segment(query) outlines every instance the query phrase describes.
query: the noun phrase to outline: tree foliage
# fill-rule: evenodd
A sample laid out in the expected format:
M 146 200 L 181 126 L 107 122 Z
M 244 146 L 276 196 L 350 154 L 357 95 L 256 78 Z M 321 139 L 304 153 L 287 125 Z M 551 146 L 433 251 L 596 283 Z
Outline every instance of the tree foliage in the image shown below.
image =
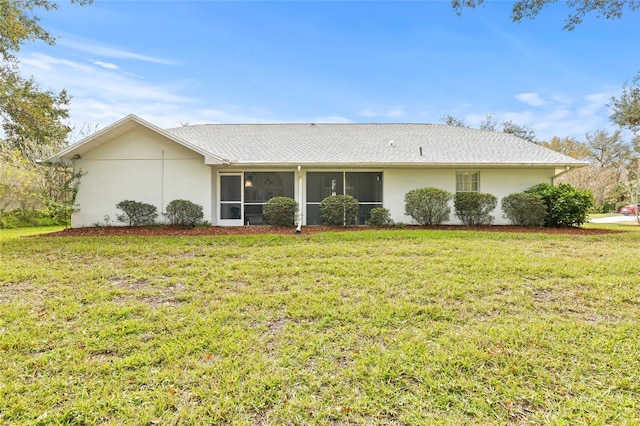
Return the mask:
M 513 135 L 526 140 L 530 142 L 535 142 L 536 136 L 535 131 L 531 128 L 524 125 L 519 125 L 509 120 L 502 123 L 502 130 L 504 133 L 513 134 Z
M 555 136 L 549 141 L 538 141 L 540 145 L 579 160 L 586 160 L 590 158 L 591 152 L 586 143 L 577 140 L 571 137 L 560 138 L 560 137 Z
M 43 90 L 33 78 L 23 78 L 19 72 L 19 62 L 16 54 L 25 42 L 38 41 L 53 44 L 55 39 L 40 23 L 39 13 L 57 9 L 57 3 L 50 0 L 0 0 L 0 116 L 0 158 L 2 162 L 0 169 L 0 192 L 2 196 L 2 211 L 12 208 L 24 211 L 31 209 L 45 209 L 57 216 L 69 216 L 72 210 L 78 183 L 81 173 L 63 164 L 47 167 L 36 165 L 36 160 L 47 157 L 63 147 L 71 129 L 63 122 L 68 118 L 67 106 L 70 99 L 66 91 Z M 71 3 L 88 4 L 91 0 L 72 0 Z
M 504 121 L 502 123 L 498 123 L 495 118 L 495 114 L 491 113 L 485 115 L 485 118 L 480 122 L 479 129 L 487 131 L 508 133 L 529 141 L 531 142 L 535 142 L 536 136 L 535 131 L 531 128 L 527 126 L 517 124 L 510 120 Z M 442 123 L 450 126 L 459 127 L 472 128 L 464 120 L 456 117 L 451 114 L 447 114 L 440 119 Z
M 577 25 L 581 24 L 584 18 L 589 14 L 595 13 L 597 17 L 603 17 L 607 19 L 620 19 L 627 8 L 631 11 L 640 8 L 640 0 L 567 0 L 565 3 L 572 11 L 566 19 L 563 29 L 570 31 L 574 30 Z M 524 18 L 533 19 L 546 7 L 557 2 L 557 0 L 517 0 L 513 4 L 511 17 L 512 21 L 517 23 L 521 22 Z M 474 8 L 484 3 L 484 0 L 452 0 L 452 5 L 459 16 L 464 8 Z
M 26 79 L 20 76 L 18 69 L 19 63 L 16 54 L 25 42 L 40 41 L 50 44 L 55 42 L 54 37 L 40 25 L 39 11 L 50 11 L 58 8 L 58 4 L 50 0 L 0 0 L 0 53 L 2 60 L 0 67 L 0 118 L 4 132 L 0 148 L 5 151 L 17 149 L 31 161 L 35 160 L 34 147 L 50 146 L 54 144 L 57 149 L 63 142 L 71 129 L 62 122 L 68 117 L 67 106 L 70 98 L 64 90 L 58 92 L 42 89 L 33 78 Z M 71 3 L 88 4 L 91 0 L 76 0 Z
M 456 117 L 451 114 L 447 114 L 444 116 L 440 118 L 441 122 L 446 125 L 454 127 L 463 127 L 467 128 L 469 127 L 464 120 L 460 119 Z
M 622 93 L 619 98 L 611 97 L 613 114 L 610 117 L 611 121 L 621 127 L 630 129 L 635 132 L 640 131 L 640 71 L 630 84 L 625 83 L 622 89 Z
M 591 153 L 590 157 L 593 159 L 597 166 L 605 168 L 610 167 L 625 168 L 626 164 L 630 157 L 631 151 L 629 146 L 622 138 L 620 130 L 616 130 L 611 136 L 606 130 L 598 130 L 594 132 L 586 134 L 587 145 Z
M 561 176 L 556 182 L 569 184 L 578 189 L 591 191 L 595 204 L 592 211 L 599 212 L 609 212 L 615 210 L 622 204 L 633 203 L 637 198 L 634 188 L 638 187 L 639 182 L 640 146 L 640 136 L 635 136 L 629 144 L 618 130 L 612 133 L 605 130 L 599 130 L 594 132 L 586 134 L 586 142 L 582 142 L 572 138 L 562 138 L 554 137 L 548 142 L 538 142 L 543 146 L 590 163 L 587 167 L 583 167 Z
M 55 38 L 45 29 L 39 25 L 40 18 L 36 15 L 36 11 L 40 10 L 49 11 L 58 9 L 58 3 L 50 0 L 0 0 L 0 54 L 2 54 L 4 61 L 11 61 L 15 60 L 14 52 L 19 51 L 22 45 L 27 41 L 35 41 L 39 40 L 51 45 L 55 42 Z M 69 2 L 77 4 L 84 5 L 92 3 L 92 0 L 72 0 Z
M 55 220 L 55 223 L 69 225 L 71 213 L 76 210 L 75 200 L 82 174 L 82 170 L 75 170 L 67 164 L 40 165 L 26 158 L 17 150 L 0 150 L 0 218 L 13 210 L 20 210 L 22 216 L 28 216 L 27 211 L 42 210 L 44 214 Z
M 40 183 L 39 175 L 31 163 L 15 151 L 9 151 L 5 152 L 0 152 L 0 218 L 7 210 L 16 209 L 26 210 L 41 207 L 40 200 L 40 194 L 42 190 Z
M 23 79 L 14 72 L 4 69 L 0 69 L 0 117 L 4 133 L 3 150 L 17 150 L 24 157 L 31 161 L 37 160 L 44 147 L 47 153 L 52 153 L 62 147 L 65 143 L 66 138 L 71 129 L 62 121 L 68 117 L 67 107 L 69 99 L 65 89 L 58 93 L 50 90 L 43 91 L 33 79 Z

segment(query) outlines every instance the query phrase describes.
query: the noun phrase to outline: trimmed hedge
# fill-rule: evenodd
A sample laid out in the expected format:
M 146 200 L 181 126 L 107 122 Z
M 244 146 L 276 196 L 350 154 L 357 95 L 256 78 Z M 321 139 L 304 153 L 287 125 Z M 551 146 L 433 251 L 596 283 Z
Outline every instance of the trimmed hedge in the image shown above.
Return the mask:
M 203 207 L 190 201 L 181 199 L 177 199 L 170 202 L 166 207 L 167 217 L 170 224 L 174 225 L 194 227 L 200 223 L 204 217 L 203 212 Z
M 541 197 L 545 204 L 547 209 L 544 225 L 548 227 L 561 227 L 580 226 L 586 221 L 589 211 L 594 204 L 594 199 L 590 191 L 577 189 L 568 184 L 561 184 L 554 186 L 547 184 L 539 184 L 525 191 L 526 193 L 535 194 Z
M 320 219 L 323 224 L 333 226 L 349 226 L 357 222 L 357 216 L 359 205 L 358 200 L 351 196 L 347 195 L 337 195 L 327 197 L 321 201 L 319 208 L 320 208 Z
M 455 215 L 461 220 L 464 225 L 471 226 L 490 225 L 495 218 L 489 214 L 495 209 L 497 203 L 497 198 L 493 195 L 488 193 L 474 192 L 457 192 L 454 197 L 454 203 Z
M 157 217 L 158 216 L 157 209 L 155 206 L 145 203 L 129 200 L 123 200 L 116 205 L 116 207 L 124 212 L 116 217 L 119 222 L 125 223 L 129 226 L 139 226 L 152 225 Z
M 543 227 L 547 211 L 546 205 L 539 195 L 530 193 L 514 193 L 502 198 L 501 207 L 503 213 L 503 217 L 510 221 L 514 225 L 528 227 Z
M 379 208 L 374 208 L 370 210 L 370 217 L 368 223 L 371 226 L 381 226 L 379 227 L 388 226 L 393 226 L 393 221 L 390 216 L 390 212 L 387 208 L 377 207 Z
M 296 215 L 298 211 L 298 204 L 294 199 L 287 197 L 274 197 L 269 199 L 263 210 L 264 219 L 267 224 L 277 226 L 284 226 L 291 227 L 295 225 L 296 219 Z
M 451 210 L 449 204 L 453 195 L 445 190 L 429 187 L 413 189 L 405 194 L 405 214 L 411 216 L 419 225 L 438 225 L 449 220 Z

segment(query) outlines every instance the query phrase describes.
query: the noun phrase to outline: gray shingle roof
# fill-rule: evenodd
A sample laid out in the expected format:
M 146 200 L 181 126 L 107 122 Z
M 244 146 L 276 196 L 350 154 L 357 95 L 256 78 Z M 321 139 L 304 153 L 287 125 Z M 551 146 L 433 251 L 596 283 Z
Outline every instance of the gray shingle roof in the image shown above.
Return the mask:
M 385 164 L 408 165 L 528 165 L 579 166 L 585 163 L 508 134 L 436 124 L 408 124 L 214 124 L 185 126 L 166 130 L 169 134 L 188 142 L 215 156 L 239 163 L 268 164 L 332 164 L 381 165 Z

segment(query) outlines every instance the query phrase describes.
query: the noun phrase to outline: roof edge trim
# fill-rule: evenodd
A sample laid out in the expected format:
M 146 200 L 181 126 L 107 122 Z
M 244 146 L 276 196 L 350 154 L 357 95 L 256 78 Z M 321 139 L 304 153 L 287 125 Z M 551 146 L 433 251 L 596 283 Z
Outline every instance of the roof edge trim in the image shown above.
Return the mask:
M 120 127 L 132 122 L 164 137 L 201 155 L 213 164 L 216 162 L 223 164 L 229 160 L 216 156 L 189 142 L 164 130 L 149 122 L 133 114 L 129 114 L 123 118 L 75 143 L 44 160 L 45 163 L 53 163 L 58 162 L 63 158 L 73 156 L 76 151 L 89 143 L 107 135 Z

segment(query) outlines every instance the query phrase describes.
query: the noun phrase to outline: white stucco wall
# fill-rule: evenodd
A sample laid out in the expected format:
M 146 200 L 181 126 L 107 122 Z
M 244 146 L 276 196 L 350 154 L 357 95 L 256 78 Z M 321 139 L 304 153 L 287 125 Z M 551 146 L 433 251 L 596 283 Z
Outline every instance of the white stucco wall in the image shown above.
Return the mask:
M 123 213 L 114 206 L 122 200 L 132 200 L 148 203 L 157 207 L 159 213 L 163 211 L 168 203 L 175 199 L 185 199 L 203 206 L 204 219 L 210 221 L 212 217 L 212 183 L 210 167 L 205 165 L 203 156 L 188 149 L 147 129 L 139 127 L 124 134 L 84 154 L 80 159 L 75 161 L 75 168 L 87 174 L 82 176 L 76 202 L 81 210 L 72 216 L 72 227 L 93 226 L 98 223 L 104 224 L 105 214 L 116 224 L 116 216 Z M 160 213 L 157 221 L 162 221 L 166 218 Z
M 500 200 L 509 194 L 522 191 L 540 183 L 551 183 L 555 169 L 518 168 L 498 169 L 431 168 L 339 168 L 335 169 L 303 167 L 301 173 L 289 168 L 252 167 L 242 168 L 236 166 L 232 172 L 226 167 L 205 165 L 203 156 L 143 127 L 138 127 L 83 154 L 81 159 L 75 161 L 75 167 L 86 173 L 81 179 L 77 200 L 80 210 L 72 216 L 72 227 L 83 227 L 105 224 L 105 215 L 110 217 L 112 224 L 118 224 L 115 217 L 122 213 L 114 205 L 123 200 L 135 200 L 155 205 L 160 213 L 174 199 L 186 199 L 203 206 L 204 219 L 215 225 L 222 224 L 217 217 L 218 192 L 220 172 L 241 173 L 245 171 L 295 171 L 295 198 L 304 208 L 306 201 L 306 171 L 354 171 L 383 172 L 383 205 L 390 210 L 394 222 L 412 223 L 412 219 L 404 214 L 404 196 L 409 190 L 422 187 L 437 187 L 455 194 L 456 172 L 480 172 L 480 191 L 490 193 L 498 197 L 498 204 L 493 214 L 496 224 L 506 224 L 500 208 Z M 460 223 L 452 212 L 450 224 Z M 162 221 L 166 218 L 161 214 L 157 221 Z
M 492 215 L 495 217 L 494 224 L 507 224 L 508 222 L 503 218 L 500 204 L 502 198 L 512 193 L 521 192 L 537 184 L 544 183 L 550 183 L 555 172 L 554 169 L 530 169 L 385 169 L 383 177 L 383 187 L 384 207 L 390 210 L 392 218 L 395 222 L 412 223 L 412 219 L 404 214 L 404 196 L 409 190 L 424 187 L 437 187 L 455 194 L 456 188 L 456 172 L 480 172 L 480 191 L 493 194 L 498 198 L 498 204 Z M 450 203 L 452 210 L 450 224 L 460 224 L 459 220 L 453 215 L 453 202 Z

